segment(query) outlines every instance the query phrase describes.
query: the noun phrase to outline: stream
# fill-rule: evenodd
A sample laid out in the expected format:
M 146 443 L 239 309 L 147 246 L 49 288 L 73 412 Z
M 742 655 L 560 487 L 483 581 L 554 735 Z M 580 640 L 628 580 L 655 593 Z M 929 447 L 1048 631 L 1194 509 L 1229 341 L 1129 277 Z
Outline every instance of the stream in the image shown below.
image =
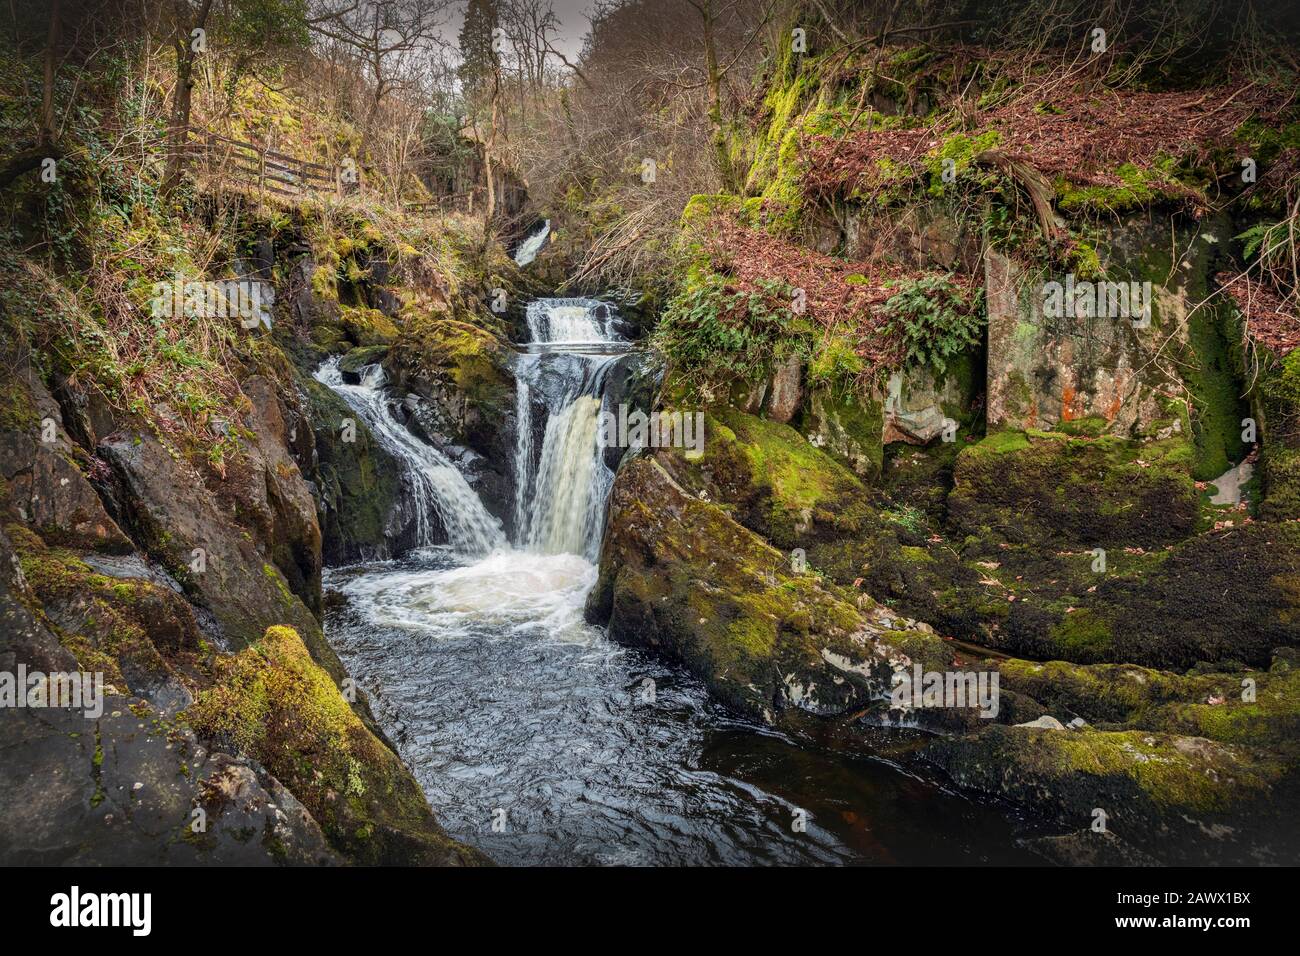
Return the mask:
M 349 598 L 326 619 L 326 635 L 368 695 L 377 718 L 420 782 L 446 831 L 507 865 L 789 864 L 1018 864 L 1036 860 L 1016 845 L 1017 824 L 1002 811 L 921 779 L 891 761 L 823 753 L 731 716 L 711 701 L 702 684 L 672 664 L 615 644 L 583 619 L 583 604 L 593 584 L 612 475 L 596 438 L 607 381 L 619 364 L 639 360 L 609 305 L 586 299 L 541 299 L 528 306 L 529 342 L 519 346 L 514 541 L 507 537 L 452 463 L 398 423 L 379 367 L 364 369 L 360 384 L 346 385 L 334 365 L 323 366 L 316 376 L 346 400 L 405 469 L 406 506 L 424 510 L 445 528 L 449 545 L 423 546 L 396 560 L 329 569 L 325 584 Z

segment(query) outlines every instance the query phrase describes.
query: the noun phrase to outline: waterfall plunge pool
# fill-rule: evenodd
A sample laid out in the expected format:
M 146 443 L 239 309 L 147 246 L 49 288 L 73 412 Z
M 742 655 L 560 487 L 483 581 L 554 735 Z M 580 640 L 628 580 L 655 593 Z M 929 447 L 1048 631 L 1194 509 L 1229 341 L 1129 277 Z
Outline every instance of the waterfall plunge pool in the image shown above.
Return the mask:
M 469 565 L 445 549 L 426 549 L 395 561 L 330 570 L 326 583 L 350 599 L 327 618 L 327 634 L 351 673 L 369 695 L 377 718 L 419 780 L 440 822 L 455 837 L 482 849 L 499 863 L 518 865 L 1010 864 L 1031 862 L 1028 854 L 1015 848 L 1012 826 L 1000 812 L 917 778 L 891 762 L 811 750 L 771 731 L 735 719 L 711 701 L 703 685 L 682 671 L 638 650 L 619 647 L 582 619 L 582 607 L 597 570 L 579 555 L 502 551 Z M 807 813 L 806 832 L 792 829 L 797 809 Z M 492 829 L 504 809 L 504 831 Z
M 326 633 L 350 672 L 370 696 L 375 715 L 417 777 L 443 827 L 503 865 L 1007 864 L 1033 862 L 1015 843 L 1013 824 L 1000 811 L 922 780 L 892 762 L 812 750 L 770 730 L 737 720 L 711 701 L 703 685 L 681 669 L 635 649 L 619 647 L 582 617 L 593 584 L 608 492 L 613 479 L 596 436 L 609 372 L 632 353 L 611 307 L 587 298 L 534 301 L 526 312 L 531 341 L 519 347 L 516 366 L 515 531 L 512 545 L 447 458 L 415 439 L 393 420 L 381 372 L 368 373 L 359 386 L 345 386 L 331 365 L 316 376 L 346 399 L 405 468 L 405 492 L 446 523 L 453 547 L 422 547 L 398 560 L 327 570 L 325 583 L 349 599 L 326 617 Z

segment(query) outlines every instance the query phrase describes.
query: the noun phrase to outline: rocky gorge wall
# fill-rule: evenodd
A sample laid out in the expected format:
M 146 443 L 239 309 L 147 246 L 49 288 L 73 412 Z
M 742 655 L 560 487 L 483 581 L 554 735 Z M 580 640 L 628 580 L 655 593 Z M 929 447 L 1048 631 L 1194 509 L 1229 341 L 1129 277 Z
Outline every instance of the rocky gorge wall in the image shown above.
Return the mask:
M 105 686 L 102 715 L 63 708 L 5 708 L 0 727 L 8 772 L 0 788 L 0 860 L 53 863 L 325 863 L 480 864 L 484 857 L 443 833 L 413 777 L 384 738 L 321 630 L 323 565 L 397 553 L 409 541 L 413 516 L 405 509 L 399 468 L 345 404 L 311 375 L 329 354 L 351 369 L 392 356 L 392 375 L 409 389 L 412 423 L 438 433 L 444 443 L 500 440 L 491 417 L 509 406 L 501 347 L 453 284 L 470 273 L 398 279 L 383 268 L 391 255 L 358 223 L 336 234 L 309 219 L 250 225 L 234 275 L 274 287 L 276 303 L 270 330 L 258 328 L 240 349 L 237 386 L 206 424 L 222 441 L 220 457 L 167 407 L 123 407 L 106 376 L 73 372 L 40 342 L 43 328 L 63 327 L 72 307 L 54 277 L 9 258 L 3 311 L 5 415 L 0 428 L 3 593 L 1 670 L 102 673 Z M 509 485 L 496 487 L 499 511 L 511 502 Z M 493 474 L 486 468 L 479 481 L 490 496 Z
M 732 149 L 753 162 L 740 196 L 695 197 L 682 219 L 682 249 L 689 268 L 654 340 L 669 364 L 659 407 L 708 409 L 703 456 L 663 448 L 625 459 L 615 481 L 599 581 L 587 610 L 616 640 L 656 649 L 686 664 L 732 707 L 822 745 L 893 754 L 970 789 L 1014 801 L 1060 829 L 1034 847 L 1054 862 L 1282 861 L 1298 852 L 1285 820 L 1297 802 L 1298 537 L 1292 502 L 1292 361 L 1248 333 L 1244 308 L 1223 284 L 1258 213 L 1245 201 L 1212 215 L 1189 198 L 1191 187 L 1126 170 L 1113 187 L 1079 186 L 1065 172 L 1054 181 L 992 149 L 1015 134 L 994 120 L 989 133 L 934 133 L 947 108 L 935 89 L 968 82 L 942 54 L 920 54 L 925 100 L 872 90 L 865 133 L 851 126 L 863 111 L 852 66 L 820 73 L 817 58 L 776 57 L 761 108 Z M 992 719 L 953 706 L 891 706 L 893 676 L 923 671 L 998 674 L 1002 703 Z M 1146 316 L 1050 309 L 1049 281 L 1135 283 L 1150 297 Z M 1055 136 L 1086 141 L 1095 131 L 1068 105 Z M 1030 185 L 1050 198 L 1027 215 L 1027 228 L 1007 225 Z M 916 51 L 892 54 L 890 78 L 906 77 Z M 951 340 L 914 338 L 945 323 L 961 332 Z M 978 333 L 966 335 L 961 301 L 979 318 Z

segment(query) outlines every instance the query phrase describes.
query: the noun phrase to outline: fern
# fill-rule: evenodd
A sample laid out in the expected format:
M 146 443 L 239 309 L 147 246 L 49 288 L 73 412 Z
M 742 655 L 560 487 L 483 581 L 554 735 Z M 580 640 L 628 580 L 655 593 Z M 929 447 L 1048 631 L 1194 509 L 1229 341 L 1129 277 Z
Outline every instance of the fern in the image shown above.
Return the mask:
M 949 276 L 927 276 L 901 283 L 900 288 L 883 306 L 890 319 L 886 331 L 901 333 L 905 349 L 904 363 L 916 367 L 932 367 L 942 374 L 949 359 L 979 341 L 986 319 L 982 289 L 967 298 Z

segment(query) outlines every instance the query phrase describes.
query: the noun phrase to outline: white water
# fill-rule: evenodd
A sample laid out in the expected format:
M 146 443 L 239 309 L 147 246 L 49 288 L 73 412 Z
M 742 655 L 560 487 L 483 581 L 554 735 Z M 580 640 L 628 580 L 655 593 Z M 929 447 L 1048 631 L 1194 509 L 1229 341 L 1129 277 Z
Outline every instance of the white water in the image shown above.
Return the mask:
M 435 512 L 454 533 L 455 554 L 427 548 L 393 561 L 327 571 L 327 582 L 350 599 L 326 621 L 330 640 L 368 694 L 377 718 L 419 780 L 444 827 L 503 863 L 646 865 L 878 862 L 1003 862 L 1010 841 L 979 808 L 920 785 L 886 764 L 824 758 L 730 720 L 712 704 L 700 682 L 650 656 L 616 646 L 582 617 L 597 572 L 594 561 L 612 474 L 604 463 L 596 428 L 608 374 L 623 349 L 593 312 L 578 316 L 570 303 L 539 305 L 540 335 L 520 354 L 516 475 L 519 480 L 517 549 L 504 549 L 499 527 L 446 458 L 411 434 L 393 417 L 380 369 L 368 370 L 363 385 L 347 386 L 332 363 L 316 377 L 341 395 L 408 471 L 409 494 L 422 513 Z M 532 420 L 543 407 L 548 417 L 535 467 Z M 789 823 L 795 813 L 807 813 L 807 830 L 795 834 Z M 599 349 L 573 346 L 594 329 Z M 507 813 L 503 831 L 495 825 L 498 807 Z
M 466 556 L 483 555 L 505 546 L 506 540 L 499 521 L 487 512 L 477 495 L 454 465 L 437 449 L 416 437 L 392 415 L 384 388 L 386 378 L 380 365 L 363 368 L 361 384 L 352 385 L 345 382 L 335 357 L 322 364 L 313 377 L 339 395 L 362 419 L 379 442 L 400 463 L 416 520 L 416 543 L 420 546 L 434 545 L 437 529 L 433 516 L 439 518 L 452 549 Z
M 595 300 L 576 298 L 562 299 L 538 299 L 527 306 L 526 318 L 532 342 L 538 344 L 607 344 L 622 341 L 609 327 L 613 312 L 605 305 Z
M 517 521 L 517 541 L 531 551 L 546 554 L 581 554 L 594 563 L 598 556 L 606 502 L 613 480 L 599 441 L 599 423 L 605 382 L 625 343 L 609 329 L 611 312 L 603 303 L 584 299 L 542 299 L 530 304 L 526 317 L 536 351 L 521 357 L 518 374 L 519 388 L 527 389 L 529 377 L 551 376 L 557 380 L 537 392 L 552 396 L 535 477 L 530 485 L 532 438 L 518 441 L 515 467 L 518 501 L 527 501 L 527 523 Z M 532 402 L 527 397 L 517 404 L 519 435 L 532 435 Z M 606 350 L 596 352 L 576 346 L 599 344 Z
M 550 220 L 545 220 L 541 228 L 535 233 L 527 237 L 520 245 L 516 251 L 514 259 L 517 265 L 523 267 L 533 262 L 538 254 L 544 246 L 550 234 Z

